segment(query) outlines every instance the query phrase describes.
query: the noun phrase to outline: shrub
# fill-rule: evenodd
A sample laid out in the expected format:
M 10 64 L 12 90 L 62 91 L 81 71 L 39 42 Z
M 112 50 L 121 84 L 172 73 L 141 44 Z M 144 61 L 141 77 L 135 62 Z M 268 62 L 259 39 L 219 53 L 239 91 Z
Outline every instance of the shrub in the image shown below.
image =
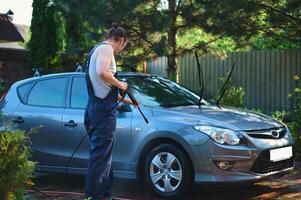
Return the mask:
M 288 95 L 288 97 L 291 101 L 292 108 L 293 108 L 288 121 L 288 124 L 292 133 L 293 137 L 295 141 L 295 147 L 297 157 L 301 158 L 301 137 L 300 133 L 301 129 L 301 84 L 300 79 L 298 75 L 295 75 L 293 78 L 295 82 L 295 86 L 296 86 L 294 90 L 291 94 Z
M 232 87 L 228 88 L 224 95 L 224 96 L 221 101 L 221 105 L 227 105 L 237 107 L 243 107 L 244 105 L 244 97 L 245 93 L 243 88 L 242 87 L 238 87 L 238 88 L 234 86 L 230 86 Z
M 274 119 L 281 121 L 285 123 L 287 120 L 286 120 L 289 114 L 288 112 L 284 111 L 276 111 L 271 114 Z
M 300 133 L 301 129 L 301 88 L 300 90 L 301 85 L 299 76 L 295 75 L 293 78 L 295 82 L 296 87 L 292 93 L 288 94 L 288 98 L 290 99 L 292 110 L 291 112 L 281 111 L 283 112 L 277 111 L 273 113 L 272 112 L 272 117 L 285 123 L 286 123 L 292 134 L 292 136 L 295 142 L 295 153 L 297 158 L 300 159 L 301 157 L 301 137 Z
M 291 133 L 295 143 L 295 154 L 298 159 L 300 159 L 301 157 L 301 137 L 298 130 L 300 130 L 300 124 L 297 123 L 298 120 L 293 119 L 291 115 L 291 113 L 284 111 L 277 111 L 273 113 L 272 112 L 272 117 L 277 120 L 281 121 L 287 125 Z
M 19 199 L 23 199 L 24 190 L 27 186 L 32 185 L 31 178 L 34 172 L 34 162 L 30 161 L 29 162 L 30 150 L 27 144 L 28 139 L 28 135 L 21 131 L 10 131 L 6 129 L 1 131 L 0 132 L 0 199 L 6 200 Z
M 233 80 L 234 79 L 230 78 L 229 83 L 229 85 L 222 98 L 220 102 L 220 105 L 224 105 L 238 107 L 243 108 L 244 106 L 244 102 L 245 92 L 243 88 L 234 86 Z M 226 75 L 219 78 L 219 81 L 223 84 L 224 84 L 228 75 L 227 73 Z M 215 101 L 218 99 L 218 95 L 217 95 L 213 97 L 213 101 Z

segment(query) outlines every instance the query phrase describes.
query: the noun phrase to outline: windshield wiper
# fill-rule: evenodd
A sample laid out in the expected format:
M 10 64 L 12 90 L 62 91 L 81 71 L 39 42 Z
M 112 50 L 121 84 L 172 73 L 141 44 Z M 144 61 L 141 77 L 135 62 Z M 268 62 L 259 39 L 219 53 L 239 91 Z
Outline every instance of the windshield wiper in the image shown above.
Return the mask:
M 175 107 L 186 106 L 191 106 L 196 104 L 194 103 L 184 102 L 184 103 L 170 104 L 161 105 L 162 107 L 167 108 Z
M 219 109 L 220 107 L 220 105 L 219 105 L 222 98 L 229 84 L 230 77 L 231 77 L 234 70 L 235 65 L 235 61 L 232 66 L 231 70 L 223 86 L 219 92 L 218 96 L 219 96 L 218 100 L 216 101 L 216 105 Z
M 200 96 L 198 103 L 198 105 L 201 109 L 201 103 L 203 96 L 204 90 L 204 86 L 203 75 L 199 61 L 197 51 L 195 51 L 195 55 L 197 63 L 198 68 L 199 80 L 199 86 L 201 87 Z

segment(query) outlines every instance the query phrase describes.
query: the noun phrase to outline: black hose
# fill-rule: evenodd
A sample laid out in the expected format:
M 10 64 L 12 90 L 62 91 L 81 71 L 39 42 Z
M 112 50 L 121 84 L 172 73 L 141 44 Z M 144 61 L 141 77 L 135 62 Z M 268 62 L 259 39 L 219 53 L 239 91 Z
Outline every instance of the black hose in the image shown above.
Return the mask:
M 121 93 L 122 98 L 117 102 L 115 106 L 113 106 L 110 110 L 106 111 L 102 117 L 98 118 L 93 125 L 87 132 L 81 140 L 80 142 L 75 149 L 69 159 L 67 165 L 66 169 L 66 173 L 68 174 L 68 170 L 70 165 L 71 160 L 72 160 L 74 155 L 77 151 L 84 140 L 89 133 L 94 129 L 96 125 L 102 121 L 106 113 L 106 112 L 110 112 L 117 107 L 120 103 L 125 97 L 126 93 L 128 95 L 135 107 L 137 107 L 139 111 L 146 123 L 150 123 L 149 122 L 141 110 L 139 106 L 139 104 L 129 89 L 129 87 L 127 90 Z
M 48 195 L 40 190 L 36 188 L 33 188 L 31 189 L 35 191 L 33 192 L 29 192 L 32 193 L 39 193 L 51 200 L 55 200 L 49 195 Z
M 126 95 L 125 91 L 122 95 L 122 98 L 117 102 L 115 106 L 114 106 L 110 109 L 105 112 L 104 115 L 103 115 L 97 119 L 90 129 L 87 132 L 81 140 L 80 142 L 75 149 L 69 159 L 67 165 L 66 169 L 66 173 L 68 173 L 68 168 L 69 170 L 70 163 L 73 158 L 74 155 L 77 151 L 84 140 L 91 131 L 95 128 L 97 124 L 101 122 L 106 114 L 107 113 L 108 113 L 115 109 L 125 97 L 125 93 Z

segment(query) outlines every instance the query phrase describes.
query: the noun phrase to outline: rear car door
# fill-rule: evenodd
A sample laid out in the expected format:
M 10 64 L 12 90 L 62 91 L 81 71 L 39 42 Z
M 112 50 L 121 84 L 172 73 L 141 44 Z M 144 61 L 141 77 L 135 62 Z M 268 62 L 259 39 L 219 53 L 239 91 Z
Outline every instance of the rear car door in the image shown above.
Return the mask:
M 69 77 L 65 76 L 56 76 L 58 77 L 44 78 L 39 79 L 31 85 L 25 85 L 22 87 L 31 87 L 28 92 L 24 94 L 25 89 L 21 90 L 22 86 L 19 88 L 19 96 L 22 100 L 22 101 L 16 110 L 13 117 L 13 123 L 18 128 L 27 131 L 33 128 L 36 129 L 30 136 L 32 152 L 33 156 L 32 159 L 38 162 L 38 167 L 43 170 L 55 170 L 61 168 L 62 164 L 62 135 L 61 122 L 63 111 L 64 111 L 66 95 Z
M 72 82 L 70 83 L 67 102 L 67 106 L 64 112 L 63 117 L 63 133 L 64 155 L 65 156 L 64 161 L 65 165 L 67 165 L 69 159 L 72 154 L 73 153 L 83 137 L 86 135 L 86 131 L 84 127 L 84 114 L 86 106 L 88 99 L 87 88 L 84 76 L 80 75 L 77 75 L 72 78 Z M 116 132 L 116 140 L 113 153 L 113 168 L 116 172 L 124 169 L 129 157 L 129 149 L 131 146 L 131 137 L 130 133 L 131 127 L 131 120 L 132 112 L 124 112 L 118 111 L 117 125 Z M 89 137 L 87 136 L 75 154 L 70 163 L 70 171 L 79 172 L 83 170 L 87 167 L 89 156 Z
M 75 149 L 86 134 L 86 131 L 84 125 L 84 114 L 86 105 L 88 101 L 88 97 L 86 84 L 85 80 L 83 76 L 74 76 L 71 81 L 69 85 L 67 102 L 67 106 L 64 111 L 62 121 L 63 137 L 62 137 L 64 156 L 63 160 L 65 168 L 66 167 L 71 156 Z M 87 136 L 74 155 L 74 156 L 70 162 L 70 167 L 69 171 L 77 172 L 80 170 L 85 170 L 82 168 L 86 168 L 87 164 L 89 148 L 89 140 Z

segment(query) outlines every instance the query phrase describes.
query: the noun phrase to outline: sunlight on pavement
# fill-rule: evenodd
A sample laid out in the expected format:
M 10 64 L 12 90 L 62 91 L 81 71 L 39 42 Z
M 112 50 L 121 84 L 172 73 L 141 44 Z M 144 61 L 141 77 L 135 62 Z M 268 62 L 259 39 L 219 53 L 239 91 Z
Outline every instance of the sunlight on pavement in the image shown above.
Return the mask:
M 300 170 L 295 170 L 295 171 L 278 178 L 271 179 L 267 179 L 254 185 L 237 187 L 216 187 L 196 186 L 191 193 L 188 192 L 182 200 L 198 200 L 202 199 L 207 200 L 219 200 L 223 199 L 236 200 L 301 200 L 301 175 Z M 49 175 L 45 174 L 36 178 L 35 181 L 37 188 L 44 191 L 48 191 L 47 194 L 57 200 L 82 200 L 84 187 L 84 176 L 73 176 L 63 177 L 56 175 Z M 113 194 L 117 200 L 163 200 L 144 187 L 141 183 L 135 181 L 117 180 L 114 183 L 114 189 Z M 30 197 L 29 200 L 33 200 L 48 199 L 41 194 L 32 191 L 27 193 Z M 61 192 L 54 192 L 59 191 Z
M 280 198 L 278 199 L 285 200 L 300 200 L 301 198 L 301 192 L 297 192 L 299 193 L 292 193 L 284 195 Z
M 264 199 L 291 200 L 300 200 L 301 198 L 301 179 L 297 176 L 300 176 L 298 171 L 297 170 L 292 173 L 276 181 L 267 181 L 258 183 L 255 185 L 267 187 L 271 189 L 272 189 L 272 191 L 267 193 L 262 194 L 257 196 L 256 199 Z
M 279 191 L 281 192 L 274 192 L 263 194 L 256 197 L 259 199 L 273 199 L 277 198 L 283 194 L 283 191 Z

